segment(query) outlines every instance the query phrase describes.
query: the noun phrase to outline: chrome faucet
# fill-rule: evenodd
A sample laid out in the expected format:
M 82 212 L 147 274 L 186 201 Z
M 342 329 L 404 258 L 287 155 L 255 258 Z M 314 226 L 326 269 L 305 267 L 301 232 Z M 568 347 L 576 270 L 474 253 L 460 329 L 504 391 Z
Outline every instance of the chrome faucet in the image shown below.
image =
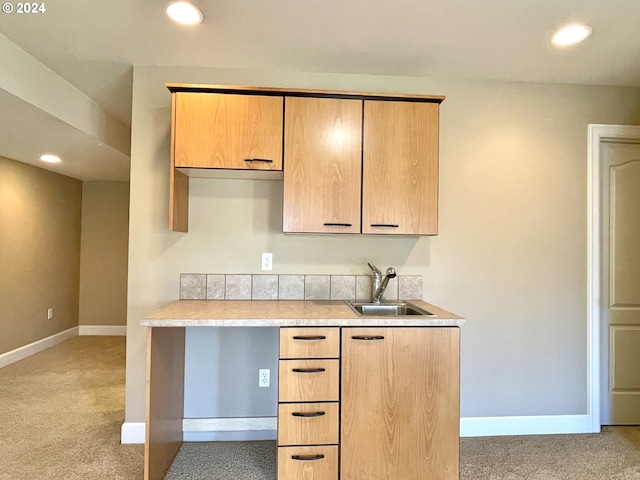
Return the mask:
M 375 304 L 381 304 L 381 299 L 388 285 L 389 280 L 396 277 L 396 270 L 392 267 L 388 267 L 385 276 L 382 280 L 382 272 L 374 265 L 368 262 L 368 265 L 371 270 L 373 274 L 373 291 L 372 302 Z

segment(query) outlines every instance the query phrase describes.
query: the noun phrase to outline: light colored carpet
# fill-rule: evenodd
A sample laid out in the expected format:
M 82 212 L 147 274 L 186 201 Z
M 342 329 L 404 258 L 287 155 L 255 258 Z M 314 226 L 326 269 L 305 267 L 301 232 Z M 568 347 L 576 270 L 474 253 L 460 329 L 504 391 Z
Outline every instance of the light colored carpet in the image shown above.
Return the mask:
M 461 438 L 461 480 L 640 480 L 640 427 L 603 427 L 602 433 L 598 434 L 525 436 L 474 438 Z
M 62 479 L 67 480 L 126 480 L 141 479 L 143 474 L 143 445 L 120 445 L 120 428 L 124 419 L 125 337 L 84 337 L 74 338 L 45 351 L 0 369 L 0 480 Z
M 0 370 L 0 480 L 138 480 L 143 478 L 143 445 L 120 445 L 120 428 L 124 419 L 125 338 L 121 337 L 78 337 Z M 601 434 L 577 435 L 465 438 L 461 440 L 461 480 L 640 480 L 640 427 L 606 427 Z M 166 480 L 275 480 L 275 442 L 184 443 L 167 476 Z

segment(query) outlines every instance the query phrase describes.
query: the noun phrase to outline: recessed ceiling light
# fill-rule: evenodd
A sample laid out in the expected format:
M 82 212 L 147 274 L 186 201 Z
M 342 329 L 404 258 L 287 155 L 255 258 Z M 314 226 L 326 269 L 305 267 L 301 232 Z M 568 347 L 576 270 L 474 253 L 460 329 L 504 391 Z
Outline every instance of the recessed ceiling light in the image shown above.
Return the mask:
M 187 2 L 181 1 L 173 2 L 167 7 L 166 11 L 169 17 L 176 22 L 185 25 L 196 25 L 202 23 L 204 16 L 202 12 L 198 8 Z
M 555 33 L 551 40 L 553 44 L 560 47 L 574 45 L 588 38 L 593 33 L 593 28 L 586 25 L 571 25 L 566 27 L 565 27 Z
M 58 156 L 51 154 L 44 154 L 40 156 L 41 160 L 47 163 L 57 163 L 61 162 L 61 160 Z

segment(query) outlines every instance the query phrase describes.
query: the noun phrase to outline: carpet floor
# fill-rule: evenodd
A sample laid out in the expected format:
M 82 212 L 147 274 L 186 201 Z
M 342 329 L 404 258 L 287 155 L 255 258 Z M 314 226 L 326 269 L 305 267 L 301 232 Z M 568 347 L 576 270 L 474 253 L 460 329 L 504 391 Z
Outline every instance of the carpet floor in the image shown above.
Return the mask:
M 77 337 L 40 353 L 0 369 L 0 480 L 58 479 L 63 480 L 138 480 L 143 478 L 143 445 L 120 445 L 120 429 L 124 418 L 125 337 Z M 604 427 L 602 434 L 461 438 L 461 480 L 640 480 L 640 427 Z M 275 480 L 275 441 L 257 442 L 184 443 L 165 480 Z

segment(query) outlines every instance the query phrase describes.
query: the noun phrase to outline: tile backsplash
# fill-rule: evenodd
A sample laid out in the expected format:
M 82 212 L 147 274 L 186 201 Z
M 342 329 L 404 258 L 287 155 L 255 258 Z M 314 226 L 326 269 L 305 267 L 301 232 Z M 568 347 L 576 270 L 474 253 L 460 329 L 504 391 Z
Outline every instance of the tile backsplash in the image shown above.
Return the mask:
M 370 300 L 372 296 L 372 276 L 362 275 L 320 275 L 286 274 L 281 275 L 267 274 L 204 274 L 182 273 L 180 277 L 180 300 L 199 299 L 210 300 Z M 395 278 L 390 280 L 383 300 L 422 300 L 422 277 L 415 275 L 399 275 Z

